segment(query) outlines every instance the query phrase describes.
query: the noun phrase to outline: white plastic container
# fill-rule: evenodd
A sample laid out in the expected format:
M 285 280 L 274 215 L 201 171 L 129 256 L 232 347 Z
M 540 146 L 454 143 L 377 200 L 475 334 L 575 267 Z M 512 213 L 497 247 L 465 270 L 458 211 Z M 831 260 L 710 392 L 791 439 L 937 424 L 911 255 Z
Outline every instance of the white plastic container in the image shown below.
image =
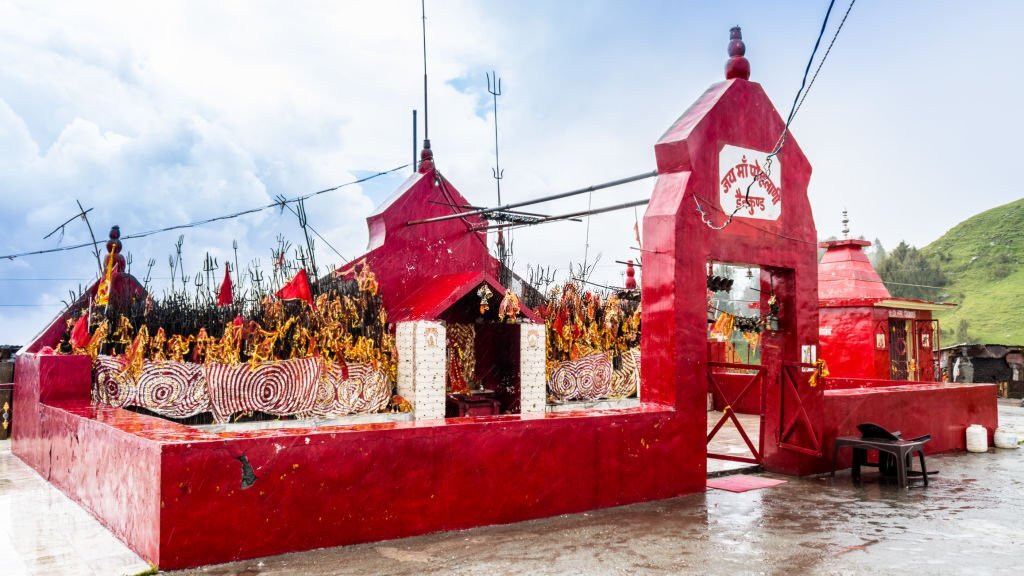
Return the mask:
M 987 452 L 988 446 L 987 429 L 979 424 L 973 424 L 966 429 L 966 448 L 968 452 L 980 453 Z
M 1003 428 L 997 428 L 994 433 L 994 443 L 997 448 L 1010 449 L 1016 449 L 1019 445 L 1018 436 L 1011 431 Z

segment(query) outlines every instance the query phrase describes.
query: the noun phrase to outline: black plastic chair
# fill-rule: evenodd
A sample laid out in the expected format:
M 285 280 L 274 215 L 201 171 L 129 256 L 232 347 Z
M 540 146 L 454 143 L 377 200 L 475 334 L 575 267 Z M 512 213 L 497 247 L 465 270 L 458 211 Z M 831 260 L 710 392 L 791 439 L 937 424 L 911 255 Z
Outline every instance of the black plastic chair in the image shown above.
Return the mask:
M 843 447 L 850 447 L 853 451 L 853 459 L 850 476 L 856 481 L 860 481 L 860 470 L 862 466 L 876 467 L 883 476 L 896 476 L 899 487 L 907 487 L 909 477 L 920 478 L 928 485 L 928 475 L 937 473 L 927 471 L 923 449 L 923 445 L 931 439 L 931 435 L 924 435 L 916 438 L 903 440 L 899 432 L 890 432 L 877 424 L 864 423 L 857 425 L 862 437 L 840 437 L 836 439 L 833 454 L 832 476 L 834 478 L 839 449 Z M 876 450 L 879 455 L 877 464 L 868 462 L 867 455 L 869 450 Z M 916 452 L 919 458 L 921 471 L 914 471 L 912 465 L 912 455 Z

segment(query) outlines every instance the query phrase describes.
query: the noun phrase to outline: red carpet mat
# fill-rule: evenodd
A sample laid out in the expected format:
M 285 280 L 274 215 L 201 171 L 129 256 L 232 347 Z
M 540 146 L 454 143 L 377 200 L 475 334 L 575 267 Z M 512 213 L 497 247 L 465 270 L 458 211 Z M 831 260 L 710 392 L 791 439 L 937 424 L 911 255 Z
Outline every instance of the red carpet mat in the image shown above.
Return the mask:
M 737 474 L 707 480 L 706 487 L 713 488 L 738 493 L 747 491 L 775 486 L 787 482 L 786 480 L 780 480 L 757 476 Z

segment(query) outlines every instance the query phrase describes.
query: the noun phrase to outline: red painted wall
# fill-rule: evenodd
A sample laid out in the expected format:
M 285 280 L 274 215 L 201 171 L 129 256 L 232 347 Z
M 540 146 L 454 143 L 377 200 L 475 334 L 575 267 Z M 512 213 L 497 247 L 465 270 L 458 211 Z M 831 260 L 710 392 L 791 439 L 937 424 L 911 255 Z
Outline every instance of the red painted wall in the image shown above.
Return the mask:
M 820 348 L 819 357 L 826 360 L 831 376 L 843 378 L 891 379 L 890 354 L 889 319 L 895 309 L 874 306 L 869 303 L 861 306 L 823 306 L 820 311 Z M 920 347 L 920 335 L 916 334 L 913 338 L 907 338 L 917 348 L 919 372 L 916 381 L 934 381 L 934 341 L 929 348 Z M 913 312 L 915 321 L 931 321 L 932 311 L 913 310 L 899 310 L 900 313 Z M 876 335 L 879 331 L 884 335 L 885 348 L 876 347 Z
M 981 424 L 988 429 L 990 443 L 998 421 L 995 384 L 948 384 L 919 382 L 894 384 L 889 380 L 887 385 L 852 388 L 858 384 L 851 380 L 836 384 L 845 388 L 829 390 L 825 393 L 825 444 L 831 449 L 837 436 L 858 436 L 857 423 L 872 422 L 893 431 L 900 431 L 905 438 L 912 438 L 926 434 L 932 434 L 932 440 L 925 445 L 926 453 L 938 453 L 966 449 L 966 427 L 971 424 Z M 850 450 L 840 454 L 839 468 L 850 467 Z M 817 471 L 824 472 L 831 467 L 830 459 L 820 463 Z
M 693 427 L 672 408 L 650 404 L 624 411 L 475 418 L 214 434 L 121 409 L 91 405 L 88 400 L 91 378 L 89 358 L 81 356 L 26 356 L 18 357 L 13 452 L 91 513 L 144 558 L 166 570 L 319 547 L 348 544 L 555 515 L 668 497 L 704 490 L 704 444 L 683 444 L 683 428 Z M 240 454 L 248 457 L 258 480 L 243 490 Z
M 271 554 L 291 550 L 355 543 L 548 516 L 671 496 L 700 489 L 692 479 L 693 464 L 680 461 L 678 435 L 681 422 L 671 412 L 641 409 L 621 414 L 455 419 L 440 423 L 353 427 L 349 429 L 296 431 L 288 434 L 237 435 L 230 440 L 167 446 L 163 455 L 161 567 L 168 568 Z M 241 491 L 238 453 L 245 453 L 259 478 L 251 488 Z
M 746 414 L 761 414 L 761 383 L 752 383 L 749 389 L 738 402 L 736 400 L 751 380 L 751 376 L 746 374 L 731 374 L 723 372 L 718 372 L 715 377 L 718 384 L 718 390 L 711 389 L 714 410 L 721 411 L 727 406 L 739 413 Z
M 876 321 L 871 307 L 829 307 L 820 309 L 820 343 L 819 358 L 825 359 L 831 376 L 855 378 L 889 378 L 888 350 L 875 351 L 875 333 Z

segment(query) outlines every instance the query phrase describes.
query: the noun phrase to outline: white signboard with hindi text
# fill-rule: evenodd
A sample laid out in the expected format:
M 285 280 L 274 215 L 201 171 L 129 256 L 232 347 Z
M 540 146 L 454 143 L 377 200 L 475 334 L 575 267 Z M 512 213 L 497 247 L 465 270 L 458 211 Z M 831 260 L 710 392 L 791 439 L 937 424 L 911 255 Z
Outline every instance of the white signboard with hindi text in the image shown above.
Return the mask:
M 719 194 L 721 209 L 727 214 L 734 214 L 739 217 L 767 220 L 777 220 L 781 214 L 782 204 L 781 174 L 782 170 L 781 162 L 777 156 L 773 158 L 770 173 L 766 177 L 764 171 L 765 159 L 768 153 L 726 144 L 719 155 L 719 169 L 720 173 Z

